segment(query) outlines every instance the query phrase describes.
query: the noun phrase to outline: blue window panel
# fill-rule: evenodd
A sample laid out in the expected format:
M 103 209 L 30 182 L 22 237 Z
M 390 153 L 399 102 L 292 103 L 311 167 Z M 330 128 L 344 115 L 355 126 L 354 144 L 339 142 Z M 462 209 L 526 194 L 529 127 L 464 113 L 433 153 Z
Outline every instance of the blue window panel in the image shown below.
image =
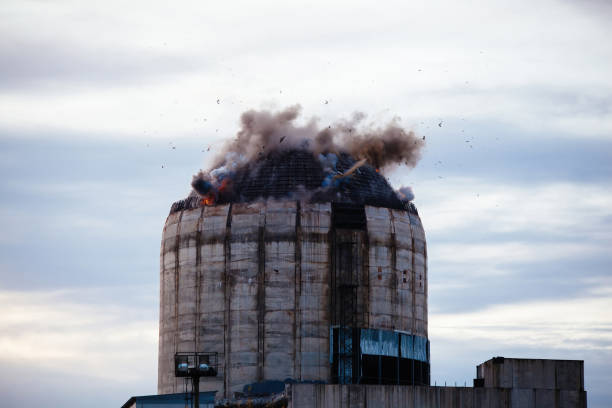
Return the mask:
M 338 333 L 339 338 L 338 341 L 340 350 L 339 351 L 338 367 L 339 371 L 338 375 L 339 377 L 339 383 L 344 384 L 348 384 L 352 383 L 352 376 L 353 368 L 352 364 L 353 360 L 353 347 L 352 328 L 339 328 Z
M 372 329 L 361 329 L 360 344 L 362 354 L 379 355 L 395 357 L 398 357 L 398 353 L 399 333 L 392 331 L 388 331 Z
M 429 341 L 425 337 L 417 336 L 406 334 L 401 334 L 401 340 L 400 347 L 401 357 L 405 358 L 409 358 L 424 362 L 429 362 Z
M 360 335 L 360 346 L 362 354 L 371 354 L 376 355 L 378 350 L 378 340 L 379 342 L 378 330 L 372 329 L 362 329 Z
M 401 341 L 400 346 L 401 350 L 401 357 L 406 358 L 413 358 L 414 354 L 414 345 L 413 338 L 414 336 L 406 334 L 401 334 Z
M 341 384 L 352 384 L 352 358 L 341 358 L 338 363 L 338 371 L 339 369 L 338 382 Z
M 424 362 L 428 362 L 427 354 L 428 355 L 427 349 L 428 347 L 428 340 L 424 337 L 418 336 L 414 336 L 414 359 Z
M 399 333 L 394 331 L 380 331 L 380 335 L 381 339 L 380 343 L 381 355 L 393 357 L 398 357 L 399 344 Z

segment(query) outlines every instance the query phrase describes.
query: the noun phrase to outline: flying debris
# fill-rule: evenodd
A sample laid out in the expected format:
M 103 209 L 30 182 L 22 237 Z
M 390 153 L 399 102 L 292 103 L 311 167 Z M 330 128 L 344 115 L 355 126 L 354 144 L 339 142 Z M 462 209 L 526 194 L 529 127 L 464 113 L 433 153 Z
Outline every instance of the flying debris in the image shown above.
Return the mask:
M 366 159 L 361 159 L 346 171 L 343 173 L 338 174 L 333 177 L 333 181 L 334 180 L 341 178 L 349 177 L 356 171 L 361 167 L 366 164 Z
M 220 100 L 219 97 L 216 101 L 217 104 L 220 104 Z
M 279 144 L 283 142 L 285 140 L 286 136 L 282 136 L 279 141 Z
M 439 127 L 442 127 L 443 121 L 440 121 L 438 124 Z

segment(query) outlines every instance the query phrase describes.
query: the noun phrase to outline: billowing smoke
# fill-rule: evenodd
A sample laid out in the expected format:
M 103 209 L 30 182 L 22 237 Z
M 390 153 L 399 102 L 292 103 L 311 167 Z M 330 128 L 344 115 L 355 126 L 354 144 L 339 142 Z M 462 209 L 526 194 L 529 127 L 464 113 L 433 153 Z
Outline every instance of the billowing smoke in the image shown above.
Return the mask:
M 421 157 L 421 150 L 425 142 L 411 131 L 400 126 L 399 119 L 394 119 L 381 128 L 364 124 L 366 114 L 356 113 L 349 119 L 325 126 L 321 126 L 318 120 L 313 118 L 302 124 L 296 122 L 302 109 L 298 104 L 277 112 L 249 110 L 243 113 L 240 120 L 241 127 L 234 139 L 226 144 L 214 160 L 210 170 L 200 172 L 193 177 L 192 186 L 198 194 L 213 204 L 219 191 L 230 189 L 233 175 L 238 168 L 248 163 L 253 163 L 274 151 L 295 150 L 309 150 L 320 160 L 322 166 L 327 175 L 322 187 L 332 185 L 348 178 L 361 166 L 367 163 L 378 171 L 383 172 L 402 164 L 413 168 Z M 341 174 L 335 171 L 337 155 L 348 154 L 358 161 L 354 167 Z M 408 200 L 414 197 L 411 192 L 403 199 Z
M 397 191 L 398 196 L 404 201 L 410 201 L 414 200 L 415 197 L 412 188 L 409 186 L 401 186 Z

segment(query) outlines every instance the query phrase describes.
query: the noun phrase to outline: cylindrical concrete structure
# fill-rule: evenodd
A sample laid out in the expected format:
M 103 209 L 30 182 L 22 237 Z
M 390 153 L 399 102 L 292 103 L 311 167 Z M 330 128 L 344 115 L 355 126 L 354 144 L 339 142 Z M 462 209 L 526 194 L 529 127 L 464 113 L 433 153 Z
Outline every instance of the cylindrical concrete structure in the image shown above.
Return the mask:
M 271 380 L 314 381 L 348 383 L 429 383 L 429 344 L 427 338 L 427 279 L 425 235 L 418 215 L 412 203 L 399 208 L 378 207 L 361 203 L 333 202 L 269 198 L 253 201 L 201 206 L 175 205 L 165 224 L 161 246 L 159 359 L 158 392 L 162 394 L 183 391 L 183 380 L 174 376 L 174 353 L 179 352 L 217 352 L 219 364 L 217 377 L 200 379 L 200 391 L 218 390 L 218 397 L 232 397 L 234 392 L 242 392 L 246 385 Z

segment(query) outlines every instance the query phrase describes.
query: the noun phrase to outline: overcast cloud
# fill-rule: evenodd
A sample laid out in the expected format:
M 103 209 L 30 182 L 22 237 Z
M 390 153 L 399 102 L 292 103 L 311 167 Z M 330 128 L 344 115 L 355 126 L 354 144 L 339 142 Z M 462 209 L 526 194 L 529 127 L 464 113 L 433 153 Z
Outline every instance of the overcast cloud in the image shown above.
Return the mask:
M 252 108 L 279 109 L 299 102 L 305 116 L 331 123 L 358 110 L 368 113 L 368 121 L 382 123 L 397 116 L 427 142 L 421 163 L 413 170 L 401 168 L 389 175 L 393 186 L 412 185 L 428 239 L 432 383 L 471 383 L 477 364 L 493 356 L 585 359 L 585 380 L 590 407 L 606 407 L 612 399 L 610 367 L 612 363 L 612 103 L 612 6 L 605 0 L 486 1 L 440 2 L 279 2 L 159 2 L 5 1 L 0 8 L 0 201 L 0 345 L 5 352 L 0 359 L 0 393 L 5 407 L 45 403 L 51 406 L 119 406 L 131 396 L 156 393 L 159 245 L 162 227 L 171 203 L 187 195 L 192 174 L 206 166 L 217 148 L 237 131 L 240 112 Z M 32 365 L 40 372 L 32 382 Z

